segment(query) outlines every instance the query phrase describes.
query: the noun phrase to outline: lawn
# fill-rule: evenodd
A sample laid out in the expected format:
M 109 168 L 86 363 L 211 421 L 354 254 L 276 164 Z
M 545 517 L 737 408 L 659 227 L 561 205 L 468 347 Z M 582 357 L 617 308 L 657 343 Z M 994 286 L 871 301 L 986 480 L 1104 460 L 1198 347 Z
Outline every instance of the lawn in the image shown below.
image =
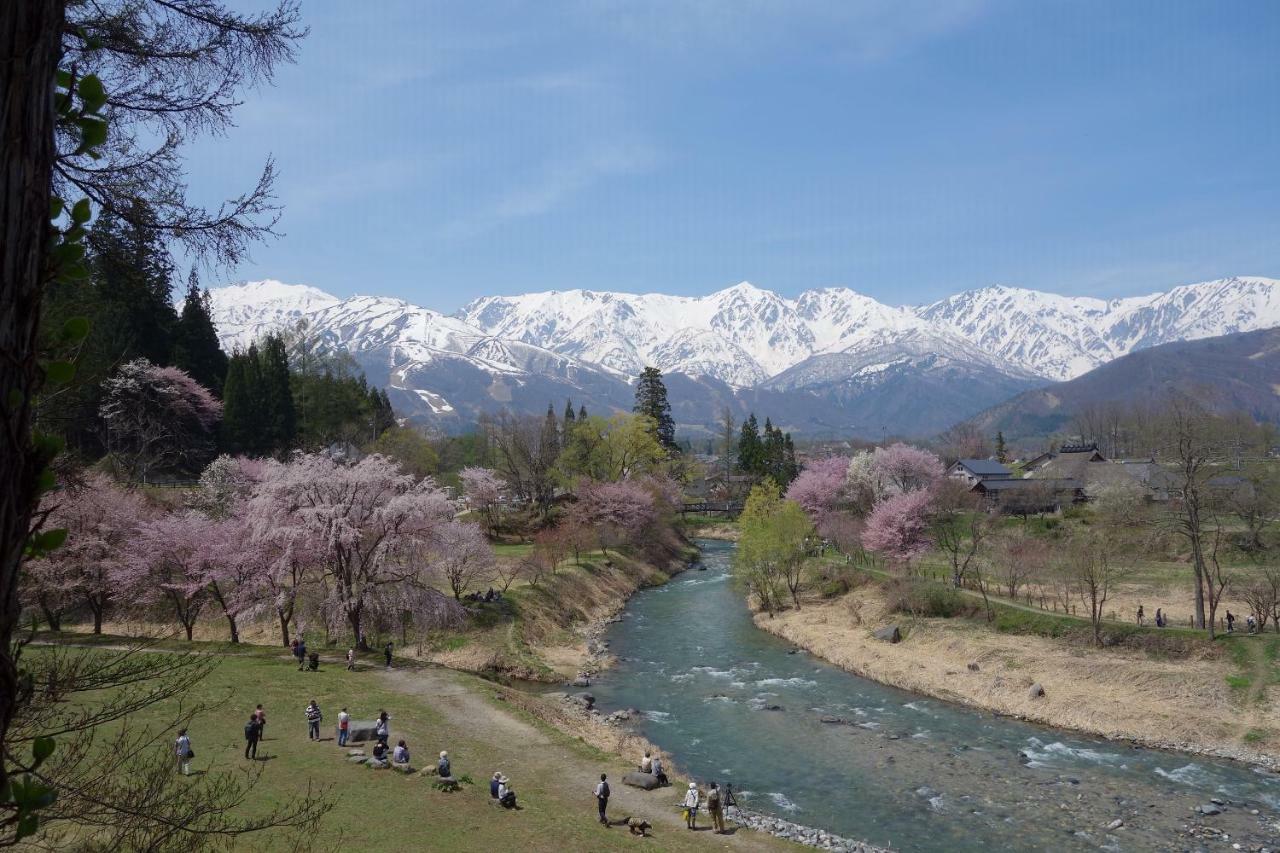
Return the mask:
M 621 828 L 603 829 L 595 821 L 590 781 L 602 769 L 618 780 L 625 769 L 618 758 L 606 755 L 500 707 L 493 685 L 472 677 L 432 667 L 402 669 L 390 675 L 367 661 L 354 673 L 337 663 L 323 663 L 319 672 L 301 672 L 277 651 L 246 647 L 241 654 L 225 655 L 214 672 L 185 697 L 187 702 L 216 702 L 217 709 L 196 717 L 190 725 L 196 771 L 245 767 L 243 725 L 254 705 L 263 703 L 268 716 L 267 737 L 258 750 L 263 772 L 251 800 L 255 811 L 268 808 L 312 784 L 330 789 L 337 804 L 322 822 L 316 849 L 330 847 L 365 851 L 438 850 L 632 850 L 638 843 Z M 477 783 L 451 795 L 434 790 L 425 775 L 375 771 L 348 762 L 332 738 L 338 711 L 346 705 L 355 719 L 371 719 L 384 707 L 392 718 L 392 742 L 406 738 L 416 766 L 430 766 L 442 748 L 450 751 L 455 775 L 469 775 Z M 693 836 L 664 829 L 644 847 L 656 850 L 699 850 L 725 846 L 710 834 Z M 525 808 L 515 812 L 502 810 L 489 803 L 487 780 L 495 769 L 509 774 Z M 323 742 L 308 742 L 302 709 L 313 697 L 324 711 Z M 157 705 L 133 717 L 131 724 L 162 725 L 166 708 Z M 645 795 L 644 809 L 674 811 L 671 794 Z M 249 837 L 241 849 L 284 849 L 284 840 Z M 775 847 L 773 840 L 740 834 L 733 847 Z

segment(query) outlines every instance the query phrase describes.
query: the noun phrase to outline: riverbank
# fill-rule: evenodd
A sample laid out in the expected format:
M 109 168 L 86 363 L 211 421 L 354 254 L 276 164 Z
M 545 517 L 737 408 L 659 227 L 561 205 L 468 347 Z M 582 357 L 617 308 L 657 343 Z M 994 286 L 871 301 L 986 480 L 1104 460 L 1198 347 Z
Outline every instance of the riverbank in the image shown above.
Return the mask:
M 753 616 L 757 626 L 849 672 L 897 688 L 1007 716 L 1120 741 L 1245 762 L 1280 772 L 1280 710 L 1264 696 L 1241 697 L 1228 683 L 1229 663 L 1218 657 L 1159 659 L 1142 652 L 1117 649 L 1095 650 L 1044 637 L 1001 634 L 964 619 L 909 618 L 889 612 L 881 591 L 869 584 L 832 601 L 803 601 L 802 609 Z M 872 629 L 899 624 L 906 637 L 897 645 L 873 638 Z M 1043 696 L 1031 696 L 1035 683 L 1043 686 Z

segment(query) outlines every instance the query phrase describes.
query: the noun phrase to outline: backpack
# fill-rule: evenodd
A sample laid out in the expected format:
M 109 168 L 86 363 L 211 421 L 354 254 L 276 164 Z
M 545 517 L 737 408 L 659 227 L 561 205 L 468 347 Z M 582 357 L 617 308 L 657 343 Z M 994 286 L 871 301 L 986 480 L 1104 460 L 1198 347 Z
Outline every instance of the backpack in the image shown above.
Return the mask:
M 246 723 L 244 730 L 246 740 L 254 740 L 258 735 L 258 726 L 254 723 Z
M 707 803 L 708 807 L 712 809 L 718 808 L 720 804 L 720 794 L 718 789 L 712 789 L 708 794 Z
M 602 781 L 600 784 L 598 797 L 602 799 L 608 799 L 610 795 L 610 789 L 607 782 Z

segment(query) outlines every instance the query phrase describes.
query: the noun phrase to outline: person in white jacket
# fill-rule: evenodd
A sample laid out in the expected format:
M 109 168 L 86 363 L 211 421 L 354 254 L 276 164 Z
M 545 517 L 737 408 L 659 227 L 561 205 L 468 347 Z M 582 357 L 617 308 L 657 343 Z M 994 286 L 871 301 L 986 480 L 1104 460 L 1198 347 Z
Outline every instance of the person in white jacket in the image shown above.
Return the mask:
M 186 728 L 179 730 L 175 743 L 175 755 L 179 771 L 184 775 L 190 775 L 190 764 L 191 760 L 194 756 L 194 752 L 191 747 L 191 742 Z
M 700 794 L 696 782 L 689 782 L 688 790 L 683 802 L 683 806 L 686 812 L 686 818 L 687 828 L 691 830 L 696 829 L 696 818 L 700 800 Z

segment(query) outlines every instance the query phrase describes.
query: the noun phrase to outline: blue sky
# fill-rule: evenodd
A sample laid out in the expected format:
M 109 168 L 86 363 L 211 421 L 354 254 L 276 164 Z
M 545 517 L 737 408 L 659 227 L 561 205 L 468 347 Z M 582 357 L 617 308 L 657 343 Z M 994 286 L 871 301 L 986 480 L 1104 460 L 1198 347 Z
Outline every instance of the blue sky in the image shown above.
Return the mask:
M 915 303 L 994 283 L 1109 298 L 1229 275 L 1280 275 L 1280 2 L 1137 2 L 942 0 L 557 2 L 307 1 L 302 11 L 312 33 L 273 87 L 248 93 L 233 132 L 190 148 L 192 194 L 205 202 L 248 187 L 268 153 L 279 163 L 284 238 L 255 250 L 251 261 L 210 281 L 271 277 L 347 294 L 393 295 L 449 312 L 480 295 L 575 287 L 702 294 L 744 279 L 789 295 L 816 286 L 845 285 L 892 304 Z

